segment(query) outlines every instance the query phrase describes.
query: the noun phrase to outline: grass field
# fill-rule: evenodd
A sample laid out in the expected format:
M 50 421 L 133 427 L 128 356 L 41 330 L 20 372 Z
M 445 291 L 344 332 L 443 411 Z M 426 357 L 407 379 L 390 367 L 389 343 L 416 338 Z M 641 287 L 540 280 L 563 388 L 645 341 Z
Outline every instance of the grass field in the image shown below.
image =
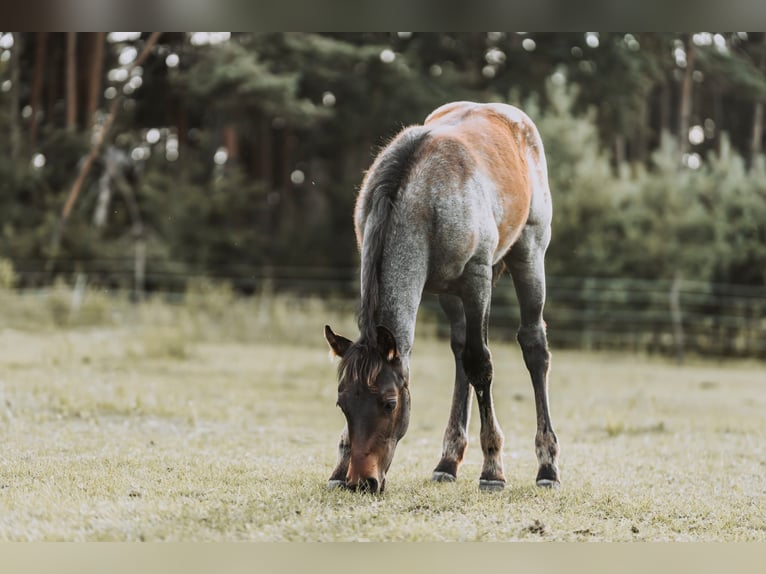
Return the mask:
M 625 355 L 554 351 L 551 397 L 553 419 L 561 444 L 562 488 L 554 492 L 535 488 L 534 411 L 531 388 L 517 345 L 493 342 L 497 412 L 506 437 L 504 453 L 508 485 L 501 493 L 480 493 L 477 486 L 481 463 L 476 412 L 472 418 L 469 452 L 456 484 L 431 484 L 428 479 L 438 458 L 451 395 L 453 365 L 448 344 L 429 337 L 417 340 L 412 361 L 412 420 L 388 474 L 386 494 L 378 497 L 325 489 L 343 419 L 335 404 L 335 369 L 322 338 L 322 316 L 296 315 L 294 329 L 269 330 L 269 316 L 258 326 L 210 335 L 210 317 L 203 327 L 163 305 L 152 309 L 142 321 L 105 321 L 98 325 L 24 330 L 5 324 L 0 333 L 0 540 L 149 541 L 462 541 L 555 540 L 584 541 L 683 540 L 766 541 L 766 378 L 763 363 L 697 361 L 682 367 L 658 359 Z

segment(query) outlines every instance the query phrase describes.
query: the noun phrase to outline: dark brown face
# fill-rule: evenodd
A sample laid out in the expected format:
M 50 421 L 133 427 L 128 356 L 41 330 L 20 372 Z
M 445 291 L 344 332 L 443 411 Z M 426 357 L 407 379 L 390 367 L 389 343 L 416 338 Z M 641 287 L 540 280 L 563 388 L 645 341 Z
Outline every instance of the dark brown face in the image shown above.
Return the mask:
M 386 328 L 379 327 L 377 344 L 373 346 L 359 342 L 354 343 L 331 332 L 326 333 L 328 342 L 335 353 L 341 357 L 337 404 L 343 412 L 346 418 L 350 444 L 350 459 L 346 476 L 346 486 L 355 489 L 363 489 L 373 493 L 383 492 L 385 484 L 385 476 L 391 464 L 397 444 L 407 431 L 410 411 L 410 398 L 406 373 L 396 349 L 395 339 Z

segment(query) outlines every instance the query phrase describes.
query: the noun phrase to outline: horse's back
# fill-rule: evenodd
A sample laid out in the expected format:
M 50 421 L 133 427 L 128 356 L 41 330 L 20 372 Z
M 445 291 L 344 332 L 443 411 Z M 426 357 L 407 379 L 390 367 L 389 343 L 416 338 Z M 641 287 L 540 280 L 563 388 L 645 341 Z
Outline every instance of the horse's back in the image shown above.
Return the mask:
M 505 104 L 481 104 L 470 102 L 453 102 L 437 109 L 426 118 L 424 125 L 429 131 L 432 157 L 441 157 L 440 165 L 449 165 L 451 170 L 464 172 L 458 177 L 453 177 L 453 181 L 462 183 L 451 186 L 456 194 L 471 192 L 471 186 L 464 185 L 460 180 L 472 179 L 476 188 L 477 181 L 483 189 L 486 203 L 491 210 L 497 232 L 492 261 L 497 262 L 513 245 L 529 222 L 549 225 L 551 210 L 544 153 L 539 133 L 530 118 L 518 108 Z
M 456 102 L 438 108 L 427 117 L 423 125 L 405 128 L 378 156 L 368 172 L 362 185 L 355 213 L 356 232 L 360 248 L 367 233 L 373 198 L 385 194 L 398 205 L 386 251 L 391 260 L 413 261 L 422 255 L 429 270 L 428 287 L 437 291 L 459 277 L 469 260 L 483 260 L 492 266 L 502 259 L 530 223 L 550 224 L 550 200 L 542 145 L 534 124 L 522 111 L 509 105 Z M 396 166 L 402 169 L 396 178 L 388 178 Z

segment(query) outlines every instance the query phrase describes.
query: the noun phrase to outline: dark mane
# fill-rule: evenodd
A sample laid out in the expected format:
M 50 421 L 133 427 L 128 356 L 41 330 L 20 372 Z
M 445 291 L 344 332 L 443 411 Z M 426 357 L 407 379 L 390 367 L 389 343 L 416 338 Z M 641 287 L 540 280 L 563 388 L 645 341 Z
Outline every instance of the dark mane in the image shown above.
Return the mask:
M 376 391 L 376 381 L 384 365 L 385 360 L 375 347 L 365 343 L 358 343 L 351 346 L 342 357 L 338 367 L 338 379 L 342 381 L 345 375 L 346 380 L 354 384 L 364 384 L 373 391 Z
M 361 257 L 362 261 L 361 296 L 358 323 L 361 335 L 360 340 L 374 346 L 377 337 L 375 315 L 379 302 L 379 274 L 383 250 L 391 219 L 399 191 L 405 183 L 418 155 L 418 151 L 428 136 L 428 131 L 421 127 L 412 127 L 402 131 L 384 151 L 370 172 L 366 184 L 367 192 L 363 200 L 362 208 L 366 219 L 364 230 Z

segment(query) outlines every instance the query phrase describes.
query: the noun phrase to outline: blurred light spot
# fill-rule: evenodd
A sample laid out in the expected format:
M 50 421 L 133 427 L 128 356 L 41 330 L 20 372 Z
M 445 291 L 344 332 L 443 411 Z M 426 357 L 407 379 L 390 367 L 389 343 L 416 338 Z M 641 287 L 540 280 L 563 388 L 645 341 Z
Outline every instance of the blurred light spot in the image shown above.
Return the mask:
M 27 105 L 23 107 L 21 114 L 24 119 L 29 119 L 32 115 L 32 107 L 29 105 Z
M 131 158 L 135 161 L 140 161 L 147 157 L 147 151 L 143 147 L 139 146 L 134 148 L 131 152 Z
M 133 90 L 140 88 L 143 82 L 142 78 L 139 76 L 133 76 L 128 83 L 128 85 L 130 85 Z
M 150 144 L 154 144 L 158 142 L 160 138 L 160 132 L 157 128 L 152 128 L 147 131 L 146 136 L 146 141 Z
M 497 48 L 490 48 L 485 54 L 485 59 L 488 64 L 493 65 L 499 65 L 505 62 L 506 58 L 506 54 L 501 50 Z M 526 43 L 527 39 L 524 40 Z
M 392 50 L 388 49 L 384 49 L 380 54 L 380 60 L 384 63 L 391 63 L 395 60 L 396 54 Z
M 701 157 L 696 152 L 691 154 L 684 154 L 682 162 L 691 169 L 696 170 L 701 167 Z
M 322 94 L 322 104 L 325 106 L 330 107 L 334 106 L 336 102 L 336 98 L 332 92 L 327 91 Z
M 135 88 L 129 83 L 127 83 L 123 86 L 122 90 L 125 95 L 129 95 L 133 93 Z
M 131 77 L 140 76 L 142 76 L 143 72 L 143 68 L 140 66 L 134 66 L 130 71 L 130 73 Z
M 676 47 L 673 53 L 677 67 L 685 68 L 687 63 L 686 54 L 685 50 L 681 47 Z
M 222 43 L 228 41 L 231 37 L 231 32 L 211 32 L 209 38 L 210 36 L 210 44 L 217 44 Z
M 171 53 L 166 57 L 165 62 L 167 67 L 172 68 L 177 67 L 180 61 L 180 60 L 179 56 L 175 53 Z
M 36 169 L 40 169 L 46 165 L 46 157 L 40 153 L 36 153 L 32 159 L 32 164 Z
M 496 74 L 496 70 L 494 66 L 490 65 L 487 65 L 482 68 L 482 75 L 486 78 L 493 78 Z
M 293 184 L 298 185 L 302 184 L 305 180 L 305 175 L 303 171 L 296 169 L 290 175 L 290 179 Z
M 112 82 L 122 82 L 128 79 L 128 71 L 124 68 L 116 68 L 109 70 L 107 76 L 108 80 Z
M 4 50 L 0 55 L 0 61 L 5 62 L 9 61 L 11 56 L 11 51 Z
M 172 162 L 177 160 L 179 156 L 179 153 L 177 149 L 166 149 L 165 156 L 167 161 L 168 161 Z
M 138 54 L 137 49 L 132 46 L 127 46 L 121 50 L 118 59 L 121 66 L 126 66 L 133 62 L 136 58 Z
M 747 40 L 748 38 L 748 33 L 746 32 L 737 32 L 737 37 L 741 40 Z
M 563 86 L 566 82 L 566 75 L 562 70 L 558 70 L 552 74 L 551 78 L 552 84 L 559 86 Z
M 571 54 L 576 58 L 580 58 L 583 56 L 583 52 L 581 48 L 579 46 L 575 46 L 571 48 Z
M 191 35 L 190 40 L 191 44 L 197 46 L 204 45 L 209 43 L 209 34 L 206 32 L 196 32 Z
M 7 80 L 0 84 L 0 88 L 3 92 L 7 92 L 11 90 L 12 84 L 11 80 Z
M 226 149 L 220 146 L 214 155 L 214 162 L 218 165 L 223 165 L 227 162 L 228 158 L 228 153 Z
M 9 49 L 13 47 L 14 43 L 13 36 L 11 32 L 0 35 L 0 48 L 5 49 Z
M 695 145 L 699 145 L 704 141 L 705 137 L 703 126 L 699 125 L 695 125 L 689 129 L 688 138 L 691 144 Z
M 717 50 L 721 53 L 728 53 L 728 46 L 725 37 L 721 34 L 714 34 L 713 41 Z
M 585 37 L 586 44 L 591 48 L 596 48 L 600 45 L 599 34 L 596 32 L 586 32 Z
M 695 70 L 692 74 L 692 78 L 694 82 L 700 83 L 704 80 L 704 76 L 703 72 L 699 70 Z
M 400 38 L 404 39 L 408 39 L 411 38 L 412 34 L 412 32 L 397 32 L 397 36 Z
M 498 42 L 504 39 L 505 37 L 505 33 L 503 32 L 488 32 L 487 35 L 487 39 L 491 42 Z
M 434 64 L 430 66 L 429 71 L 430 75 L 434 77 L 438 77 L 441 76 L 443 71 L 441 66 L 437 64 Z
M 693 34 L 692 38 L 692 42 L 697 46 L 708 46 L 712 45 L 713 41 L 713 35 L 708 32 L 703 32 L 701 33 L 697 33 Z
M 525 38 L 522 42 L 522 48 L 528 52 L 534 51 L 536 47 L 536 42 L 531 38 Z
M 629 50 L 634 51 L 638 51 L 640 48 L 640 44 L 633 34 L 627 33 L 623 38 L 625 43 Z
M 117 89 L 115 87 L 111 86 L 104 91 L 104 96 L 105 98 L 110 100 L 116 97 L 117 93 Z
M 212 45 L 222 43 L 228 41 L 231 36 L 231 32 L 196 32 L 191 35 L 190 42 L 196 46 L 208 45 L 208 44 Z
M 112 32 L 107 35 L 107 41 L 111 43 L 117 43 L 138 40 L 141 36 L 141 32 Z

